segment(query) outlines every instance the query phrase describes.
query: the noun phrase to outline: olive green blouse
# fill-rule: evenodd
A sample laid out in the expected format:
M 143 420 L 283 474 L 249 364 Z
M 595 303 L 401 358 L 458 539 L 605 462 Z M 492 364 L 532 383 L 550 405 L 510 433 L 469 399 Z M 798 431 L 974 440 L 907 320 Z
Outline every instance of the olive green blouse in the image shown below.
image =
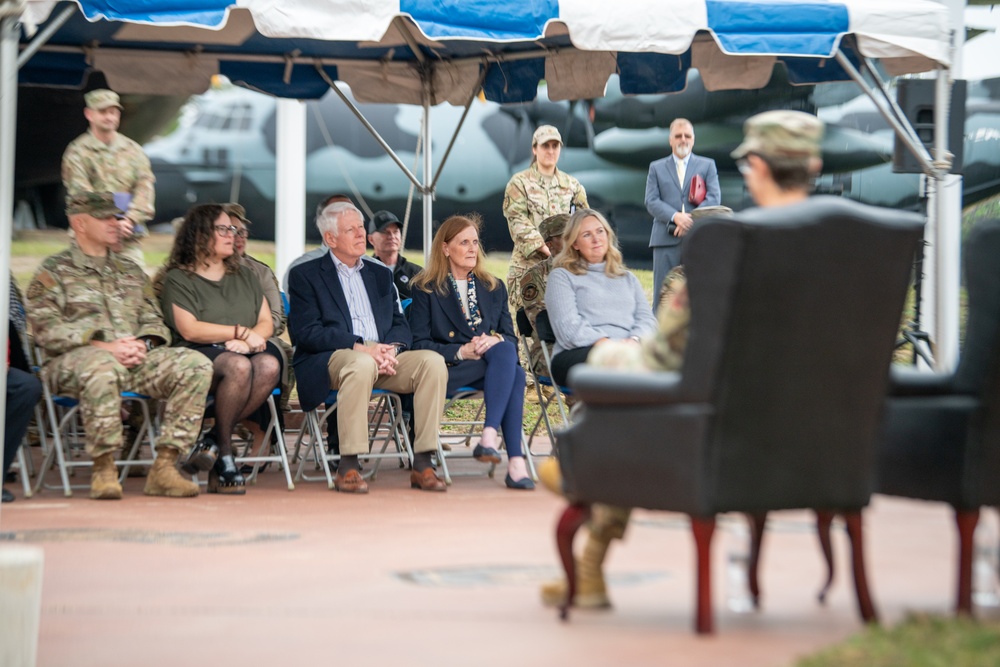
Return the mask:
M 166 273 L 160 297 L 160 301 L 165 321 L 173 333 L 173 344 L 180 346 L 199 345 L 185 341 L 178 331 L 173 316 L 173 304 L 190 313 L 199 321 L 215 324 L 238 325 L 252 328 L 257 324 L 261 306 L 265 298 L 259 281 L 246 267 L 240 266 L 238 273 L 226 273 L 220 281 L 208 280 L 195 273 L 176 268 Z

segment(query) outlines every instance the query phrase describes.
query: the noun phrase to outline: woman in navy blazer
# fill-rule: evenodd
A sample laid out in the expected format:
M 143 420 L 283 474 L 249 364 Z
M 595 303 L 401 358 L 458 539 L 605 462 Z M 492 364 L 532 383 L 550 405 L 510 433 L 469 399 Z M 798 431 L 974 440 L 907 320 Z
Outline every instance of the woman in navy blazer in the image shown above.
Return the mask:
M 473 452 L 478 460 L 498 463 L 498 429 L 503 433 L 508 455 L 508 471 L 504 482 L 512 489 L 534 489 L 534 484 L 528 475 L 521 447 L 525 373 L 519 365 L 512 319 L 509 312 L 507 291 L 502 281 L 486 271 L 479 242 L 480 219 L 453 215 L 444 222 L 434 236 L 428 267 L 412 281 L 412 300 L 408 314 L 414 349 L 435 350 L 445 358 L 449 371 L 448 394 L 461 387 L 471 387 L 483 390 L 485 399 L 485 423 L 480 443 Z

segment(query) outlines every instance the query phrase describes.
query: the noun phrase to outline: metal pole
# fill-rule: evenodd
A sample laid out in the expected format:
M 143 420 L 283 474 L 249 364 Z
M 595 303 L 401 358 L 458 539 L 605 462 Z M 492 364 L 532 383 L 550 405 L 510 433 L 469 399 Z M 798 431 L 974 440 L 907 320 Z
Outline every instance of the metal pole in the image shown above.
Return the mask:
M 18 69 L 24 66 L 39 49 L 46 44 L 49 40 L 68 20 L 76 11 L 76 6 L 70 6 L 65 8 L 55 19 L 51 21 L 41 33 L 34 38 L 24 51 L 21 52 L 17 60 L 17 65 Z
M 423 88 L 422 98 L 423 114 L 423 163 L 421 191 L 423 198 L 424 232 L 423 247 L 425 267 L 429 265 L 432 235 L 433 204 L 432 167 L 431 124 L 430 109 L 431 87 L 431 71 L 425 68 L 421 73 Z
M 306 159 L 306 106 L 299 100 L 278 98 L 276 116 L 276 155 L 275 244 L 276 275 L 284 276 L 290 263 L 303 254 L 305 237 Z
M 957 365 L 959 357 L 962 207 L 962 177 L 944 172 L 938 177 L 936 207 L 937 221 L 935 254 L 936 258 L 935 292 L 936 306 L 936 337 L 935 370 L 944 373 L 951 372 Z M 964 16 L 966 0 L 948 0 L 946 4 L 952 29 L 952 68 L 940 68 L 937 73 L 935 108 L 935 160 L 940 164 L 951 164 L 951 157 L 948 151 L 948 133 L 952 80 L 961 78 L 964 64 L 962 60 L 965 33 Z
M 0 267 L 10 267 L 11 242 L 13 225 L 13 195 L 17 100 L 17 56 L 20 31 L 17 17 L 5 17 L 0 20 L 0 241 Z M 0 318 L 4 322 L 9 322 L 9 271 L 0 270 Z M 3 391 L 0 395 L 0 431 L 5 429 L 6 391 L 7 377 L 6 370 L 3 375 Z M 6 355 L 8 341 L 8 324 L 0 327 L 0 347 Z M 0 459 L 3 452 L 4 443 L 0 443 Z

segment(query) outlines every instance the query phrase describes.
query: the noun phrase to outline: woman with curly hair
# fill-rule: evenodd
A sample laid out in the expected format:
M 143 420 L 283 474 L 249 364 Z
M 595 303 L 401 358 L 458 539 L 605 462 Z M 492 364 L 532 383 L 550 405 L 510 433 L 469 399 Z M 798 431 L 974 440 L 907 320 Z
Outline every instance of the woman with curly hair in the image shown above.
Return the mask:
M 214 395 L 215 427 L 193 452 L 183 468 L 189 472 L 209 470 L 208 493 L 245 494 L 245 481 L 235 463 L 231 443 L 231 434 L 236 423 L 244 420 L 258 439 L 262 436 L 259 421 L 249 419 L 262 406 L 277 384 L 280 373 L 280 353 L 268 339 L 274 333 L 271 313 L 259 282 L 249 270 L 241 265 L 234 247 L 236 229 L 223 205 L 198 205 L 188 211 L 177 233 L 172 251 L 165 268 L 160 299 L 165 321 L 174 333 L 174 344 L 198 350 L 213 360 L 214 374 L 210 392 Z
M 535 486 L 527 471 L 522 448 L 522 423 L 526 373 L 519 365 L 512 320 L 507 302 L 507 290 L 501 281 L 486 270 L 479 241 L 481 221 L 477 218 L 455 215 L 444 221 L 433 238 L 429 266 L 412 280 L 412 300 L 408 315 L 415 350 L 425 349 L 439 352 L 448 364 L 448 393 L 465 386 L 483 390 L 486 416 L 481 441 L 474 450 L 475 459 L 499 464 L 498 429 L 502 431 L 508 455 L 508 472 L 505 479 L 506 487 L 519 490 L 531 490 Z

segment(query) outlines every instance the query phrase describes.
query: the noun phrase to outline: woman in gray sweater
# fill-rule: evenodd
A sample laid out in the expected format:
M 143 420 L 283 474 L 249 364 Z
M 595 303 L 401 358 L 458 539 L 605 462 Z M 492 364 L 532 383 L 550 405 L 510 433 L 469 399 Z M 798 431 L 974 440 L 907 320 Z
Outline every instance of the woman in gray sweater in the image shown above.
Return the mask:
M 642 335 L 652 332 L 656 327 L 656 321 L 639 280 L 624 265 L 614 232 L 604 217 L 593 209 L 579 209 L 571 216 L 563 235 L 563 251 L 555 258 L 554 267 L 548 278 L 545 301 L 550 321 L 556 337 L 552 366 L 553 380 L 565 386 L 569 370 L 573 365 L 585 362 L 592 347 L 609 340 L 625 340 L 637 344 Z

